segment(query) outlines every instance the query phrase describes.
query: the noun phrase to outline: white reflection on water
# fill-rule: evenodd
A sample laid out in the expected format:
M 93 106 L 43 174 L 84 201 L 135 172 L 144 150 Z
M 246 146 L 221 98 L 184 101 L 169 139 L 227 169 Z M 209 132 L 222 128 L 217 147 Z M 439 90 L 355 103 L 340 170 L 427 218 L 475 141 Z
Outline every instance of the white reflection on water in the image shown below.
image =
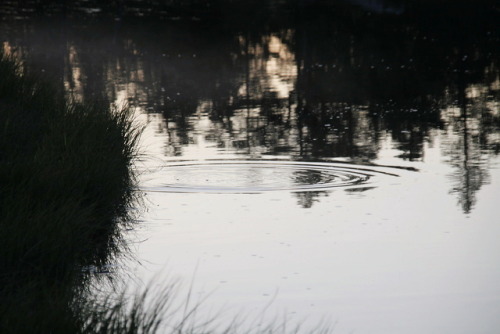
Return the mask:
M 197 314 L 200 319 L 221 309 L 222 320 L 238 315 L 251 319 L 260 316 L 269 302 L 262 319 L 270 321 L 276 316 L 285 317 L 291 322 L 304 322 L 305 328 L 311 328 L 325 317 L 336 323 L 334 333 L 492 333 L 491 328 L 500 328 L 498 313 L 500 309 L 500 268 L 496 261 L 499 248 L 500 226 L 494 217 L 500 186 L 500 158 L 490 160 L 490 183 L 480 188 L 476 208 L 466 215 L 458 209 L 455 197 L 449 194 L 451 180 L 446 176 L 454 174 L 454 166 L 443 160 L 444 150 L 455 138 L 444 130 L 433 130 L 433 142 L 424 143 L 425 158 L 410 164 L 420 172 L 385 167 L 382 171 L 390 171 L 400 176 L 386 179 L 367 191 L 346 191 L 342 188 L 310 193 L 311 205 L 302 205 L 304 193 L 280 191 L 255 194 L 147 192 L 148 209 L 143 218 L 145 227 L 138 232 L 138 239 L 148 239 L 137 246 L 137 256 L 144 264 L 136 268 L 137 276 L 147 282 L 163 271 L 189 282 L 195 272 L 193 292 L 197 297 L 209 296 Z M 157 176 L 152 177 L 161 163 L 172 163 L 177 157 L 160 157 L 167 133 L 154 131 L 163 121 L 159 117 L 151 119 L 144 138 L 151 159 L 142 160 L 144 173 L 144 184 L 158 181 Z M 184 146 L 182 159 L 207 163 L 203 158 L 242 158 L 242 154 L 214 147 L 212 143 L 201 140 Z M 373 162 L 380 165 L 403 164 L 395 143 L 387 133 L 380 141 L 379 158 Z M 183 176 L 195 183 L 201 176 Z M 232 183 L 221 178 L 221 184 Z
M 194 278 L 193 294 L 201 298 L 208 296 L 198 313 L 200 320 L 221 310 L 217 319 L 230 321 L 232 317 L 239 316 L 252 320 L 261 316 L 264 322 L 283 316 L 292 323 L 302 322 L 305 329 L 312 328 L 325 318 L 336 324 L 333 333 L 494 333 L 493 328 L 500 328 L 500 268 L 497 264 L 500 232 L 495 210 L 500 187 L 500 159 L 484 153 L 479 146 L 477 118 L 463 119 L 462 109 L 449 107 L 440 113 L 446 126 L 442 129 L 430 129 L 422 145 L 422 158 L 406 161 L 396 134 L 385 131 L 375 132 L 365 107 L 359 106 L 350 110 L 357 120 L 353 140 L 360 149 L 377 153 L 371 163 L 381 166 L 399 166 L 416 168 L 418 172 L 399 168 L 377 167 L 378 171 L 394 174 L 399 177 L 377 174 L 366 183 L 368 187 L 312 189 L 294 192 L 286 190 L 289 185 L 300 181 L 283 172 L 258 169 L 240 169 L 220 164 L 221 160 L 230 162 L 248 160 L 280 165 L 299 155 L 294 149 L 308 145 L 301 140 L 309 129 L 301 129 L 293 112 L 287 134 L 279 138 L 273 128 L 263 134 L 267 120 L 256 106 L 238 109 L 222 123 L 210 121 L 210 101 L 202 101 L 194 115 L 188 118 L 190 132 L 184 135 L 185 128 L 156 114 L 148 114 L 148 127 L 143 138 L 144 156 L 138 167 L 142 172 L 141 186 L 148 191 L 146 195 L 148 205 L 137 238 L 146 241 L 137 245 L 137 258 L 144 264 L 135 268 L 136 275 L 146 283 L 163 272 L 187 282 Z M 291 147 L 290 154 L 274 155 L 266 145 L 270 142 Z M 199 167 L 190 170 L 167 169 L 178 164 L 180 159 Z M 272 186 L 280 185 L 278 191 L 265 191 L 266 182 Z M 402 134 L 411 138 L 413 129 L 402 129 Z M 211 159 L 216 159 L 217 173 L 206 166 L 215 163 Z M 334 158 L 327 163 L 340 163 L 342 158 Z M 278 82 L 271 75 L 265 83 Z M 180 184 L 189 190 L 178 193 Z M 292 102 L 288 107 L 294 111 L 298 106 Z M 286 91 L 279 84 L 274 92 Z M 244 84 L 239 94 L 247 94 Z M 323 176 L 313 181 L 321 184 Z M 358 168 L 375 168 L 353 164 Z

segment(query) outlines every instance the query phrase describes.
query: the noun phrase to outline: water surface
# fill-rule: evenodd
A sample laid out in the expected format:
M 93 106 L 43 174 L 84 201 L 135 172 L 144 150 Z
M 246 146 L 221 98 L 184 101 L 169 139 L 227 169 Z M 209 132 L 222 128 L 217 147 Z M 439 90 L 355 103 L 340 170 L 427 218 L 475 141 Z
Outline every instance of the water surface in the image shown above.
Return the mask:
M 277 319 L 303 323 L 305 329 L 313 328 L 322 319 L 330 319 L 336 333 L 493 333 L 500 329 L 500 268 L 498 264 L 500 229 L 495 208 L 500 194 L 500 147 L 498 13 L 485 4 L 431 7 L 405 2 L 400 5 L 358 1 L 320 2 L 270 2 L 270 6 L 249 5 L 245 8 L 215 1 L 214 10 L 185 7 L 176 13 L 158 9 L 158 15 L 129 6 L 117 14 L 105 6 L 82 19 L 69 9 L 61 19 L 56 9 L 35 19 L 28 15 L 4 20 L 0 31 L 4 49 L 26 58 L 40 71 L 52 76 L 74 99 L 88 100 L 98 98 L 120 104 L 127 102 L 137 111 L 137 122 L 146 126 L 136 167 L 139 174 L 138 190 L 145 198 L 135 233 L 130 238 L 136 257 L 122 268 L 136 285 L 154 278 L 160 285 L 174 277 L 192 285 L 193 296 L 206 299 L 197 316 L 202 319 L 217 313 L 221 323 L 237 315 L 249 318 L 252 325 Z

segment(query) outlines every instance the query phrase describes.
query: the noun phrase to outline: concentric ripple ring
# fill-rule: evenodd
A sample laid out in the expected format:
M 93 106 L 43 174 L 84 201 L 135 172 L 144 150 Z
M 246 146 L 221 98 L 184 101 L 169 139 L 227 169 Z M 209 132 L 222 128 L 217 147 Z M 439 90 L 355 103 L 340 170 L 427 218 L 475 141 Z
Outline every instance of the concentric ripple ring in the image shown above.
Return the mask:
M 152 192 L 215 193 L 257 193 L 273 191 L 318 191 L 344 187 L 351 187 L 365 185 L 376 175 L 383 174 L 396 175 L 375 170 L 369 167 L 343 163 L 319 162 L 312 162 L 253 160 L 217 160 L 215 161 L 192 161 L 169 163 L 151 174 L 140 187 L 141 191 Z

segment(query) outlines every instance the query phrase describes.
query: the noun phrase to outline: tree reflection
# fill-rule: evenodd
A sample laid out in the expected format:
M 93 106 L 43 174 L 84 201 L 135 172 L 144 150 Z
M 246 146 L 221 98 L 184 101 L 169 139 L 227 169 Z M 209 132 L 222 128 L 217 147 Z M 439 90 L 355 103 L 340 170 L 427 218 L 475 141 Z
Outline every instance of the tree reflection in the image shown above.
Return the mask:
M 305 209 L 310 208 L 312 207 L 314 203 L 319 202 L 319 198 L 321 197 L 328 196 L 328 192 L 316 191 L 308 191 L 306 192 L 295 192 L 294 194 L 297 198 L 298 205 Z
M 76 98 L 84 100 L 99 96 L 110 101 L 128 102 L 142 109 L 158 121 L 157 131 L 165 135 L 165 155 L 181 156 L 186 146 L 201 140 L 211 143 L 219 150 L 244 154 L 250 157 L 280 156 L 298 160 L 310 160 L 335 157 L 349 158 L 352 162 L 371 161 L 378 158 L 382 139 L 389 133 L 401 159 L 416 161 L 425 159 L 425 143 L 433 141 L 434 129 L 446 130 L 450 135 L 443 148 L 455 169 L 453 193 L 459 194 L 462 211 L 469 212 L 473 207 L 477 190 L 488 180 L 487 157 L 500 151 L 498 103 L 499 82 L 498 15 L 488 0 L 478 3 L 458 1 L 452 6 L 411 1 L 283 1 L 241 2 L 212 0 L 180 3 L 175 1 L 135 2 L 110 2 L 82 20 L 75 19 L 76 13 L 86 6 L 77 1 L 75 6 L 52 1 L 52 12 L 64 7 L 64 20 L 50 21 L 44 19 L 2 23 L 2 38 L 23 54 L 33 54 L 40 67 L 51 72 Z
M 455 184 L 450 192 L 457 195 L 459 204 L 465 213 L 470 213 L 476 202 L 476 193 L 482 185 L 489 182 L 488 159 L 489 153 L 498 154 L 498 138 L 494 138 L 499 134 L 499 118 L 498 111 L 490 108 L 496 104 L 492 98 L 494 94 L 498 95 L 498 89 L 494 92 L 484 85 L 477 85 L 465 86 L 465 81 L 459 81 L 457 86 L 457 101 L 456 105 L 445 110 L 443 117 L 447 118 L 451 131 L 450 139 L 446 147 L 447 153 L 450 157 L 450 162 L 456 171 L 451 176 Z

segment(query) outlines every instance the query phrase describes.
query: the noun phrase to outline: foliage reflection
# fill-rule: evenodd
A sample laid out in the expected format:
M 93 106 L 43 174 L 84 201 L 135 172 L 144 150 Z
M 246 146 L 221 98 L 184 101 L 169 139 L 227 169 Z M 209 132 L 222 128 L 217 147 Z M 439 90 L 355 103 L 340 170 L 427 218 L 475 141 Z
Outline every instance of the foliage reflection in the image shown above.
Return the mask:
M 159 118 L 157 131 L 166 135 L 165 156 L 181 156 L 186 145 L 202 139 L 216 146 L 218 150 L 235 152 L 256 158 L 263 156 L 285 156 L 295 160 L 308 160 L 337 157 L 348 158 L 354 162 L 369 162 L 377 159 L 383 141 L 389 137 L 396 144 L 399 159 L 421 162 L 425 157 L 425 145 L 435 142 L 437 131 L 444 131 L 446 139 L 441 145 L 455 171 L 452 176 L 455 186 L 451 190 L 465 213 L 469 213 L 475 202 L 475 193 L 488 179 L 488 157 L 499 153 L 499 90 L 498 14 L 488 1 L 473 3 L 460 1 L 451 6 L 408 1 L 335 1 L 275 1 L 234 3 L 221 0 L 214 0 L 201 5 L 195 1 L 182 6 L 164 2 L 135 7 L 127 2 L 118 10 L 109 4 L 83 19 L 76 19 L 75 7 L 67 8 L 61 20 L 32 19 L 3 23 L 2 32 L 5 48 L 36 60 L 37 66 L 52 74 L 66 90 L 78 100 L 101 98 L 111 101 L 128 102 L 141 108 L 153 118 Z M 54 15 L 63 15 L 54 8 Z

